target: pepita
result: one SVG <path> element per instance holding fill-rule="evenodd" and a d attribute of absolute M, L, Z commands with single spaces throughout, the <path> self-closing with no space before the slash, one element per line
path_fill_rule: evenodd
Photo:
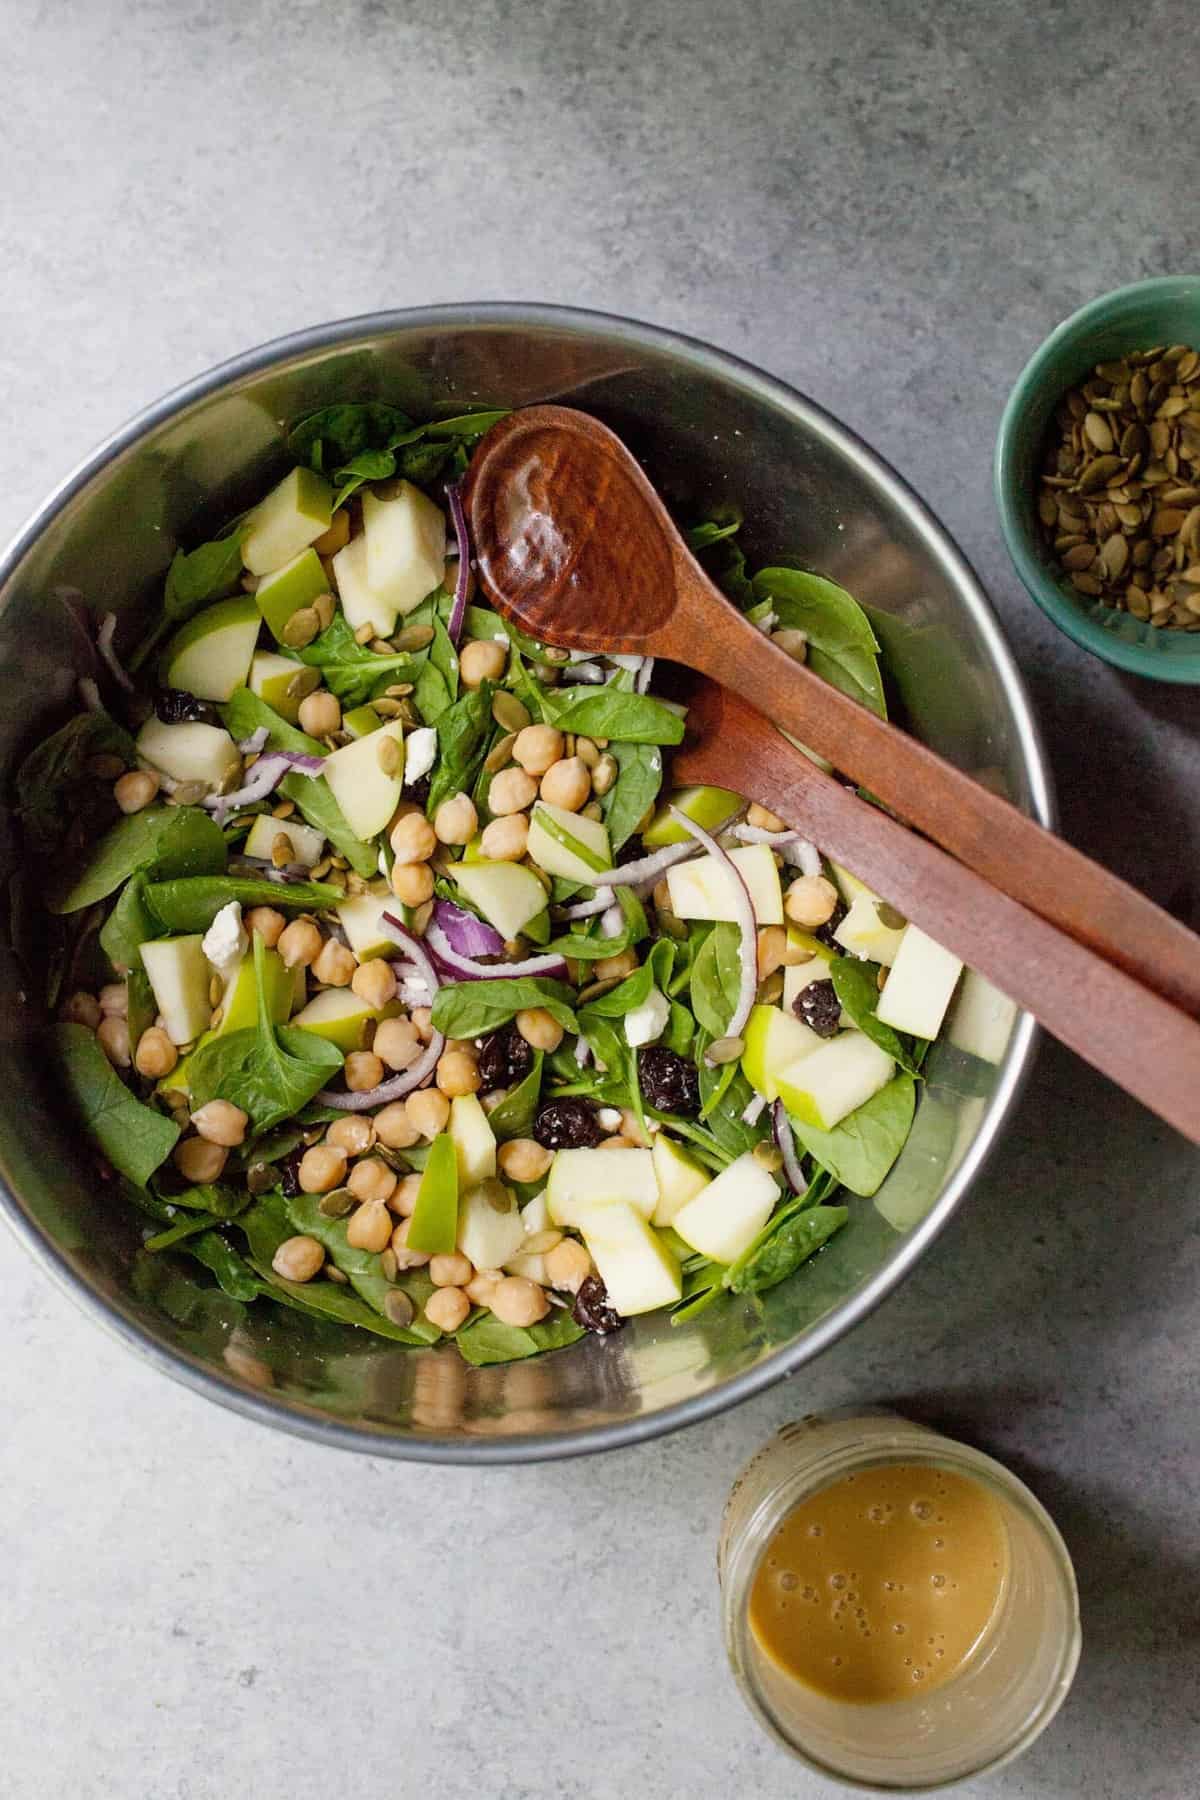
<path fill-rule="evenodd" d="M 289 680 L 286 690 L 287 697 L 294 699 L 304 699 L 321 684 L 321 671 L 315 667 L 303 667 Z"/>
<path fill-rule="evenodd" d="M 390 734 L 385 736 L 381 735 L 377 746 L 376 757 L 379 768 L 386 777 L 393 778 L 398 775 L 403 765 L 403 746 Z"/>
<path fill-rule="evenodd" d="M 483 767 L 489 774 L 495 774 L 505 767 L 512 759 L 512 752 L 516 739 L 516 732 L 510 732 L 497 741 L 485 759 Z"/>
<path fill-rule="evenodd" d="M 399 1288 L 394 1288 L 385 1295 L 383 1301 L 383 1310 L 386 1317 L 395 1325 L 402 1328 L 410 1326 L 415 1315 L 414 1303 L 407 1293 Z"/>
<path fill-rule="evenodd" d="M 507 732 L 518 733 L 530 724 L 531 716 L 525 706 L 509 691 L 502 689 L 495 694 L 492 705 L 492 716 L 496 723 L 503 727 Z"/>
<path fill-rule="evenodd" d="M 435 635 L 433 625 L 418 623 L 404 627 L 392 638 L 392 645 L 397 653 L 415 652 L 425 648 L 432 643 Z"/>
<path fill-rule="evenodd" d="M 281 641 L 287 646 L 293 648 L 303 648 L 312 642 L 321 629 L 319 616 L 314 606 L 305 606 L 293 613 L 285 623 L 281 635 Z"/>

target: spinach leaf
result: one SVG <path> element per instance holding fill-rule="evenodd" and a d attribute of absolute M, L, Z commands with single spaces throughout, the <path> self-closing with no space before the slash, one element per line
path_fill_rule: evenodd
<path fill-rule="evenodd" d="M 413 421 L 400 409 L 385 403 L 372 401 L 339 403 L 322 408 L 306 416 L 290 429 L 287 441 L 288 452 L 296 462 L 305 463 L 321 473 L 343 469 L 365 451 L 385 451 L 413 430 Z"/>
<path fill-rule="evenodd" d="M 743 522 L 741 516 L 735 514 L 730 521 L 724 522 L 713 520 L 704 521 L 686 532 L 686 539 L 689 547 L 694 552 L 709 548 L 713 545 L 735 535 L 741 528 Z"/>
<path fill-rule="evenodd" d="M 601 936 L 597 917 L 580 929 L 555 940 L 549 947 L 566 957 L 582 961 L 600 960 L 617 954 L 644 940 L 649 933 L 649 926 L 643 905 L 629 887 L 621 886 L 615 890 L 624 918 L 623 928 L 611 937 Z"/>
<path fill-rule="evenodd" d="M 829 1133 L 791 1118 L 794 1136 L 816 1162 L 836 1176 L 839 1182 L 856 1194 L 867 1197 L 875 1193 L 906 1142 L 912 1123 L 915 1106 L 915 1084 L 911 1075 L 904 1070 L 876 1094 L 848 1116 Z"/>
<path fill-rule="evenodd" d="M 100 944 L 115 969 L 140 969 L 140 945 L 162 935 L 164 928 L 150 911 L 146 897 L 147 882 L 145 876 L 139 873 L 131 878 L 123 888 L 112 911 L 100 930 Z"/>
<path fill-rule="evenodd" d="M 235 1218 L 249 1203 L 250 1197 L 246 1191 L 221 1183 L 191 1185 L 177 1193 L 159 1194 L 169 1206 L 196 1212 L 203 1212 L 221 1220 Z"/>
<path fill-rule="evenodd" d="M 699 1025 L 714 1039 L 724 1036 L 736 1002 L 740 979 L 740 927 L 724 921 L 715 924 L 696 953 L 690 976 L 691 1009 Z"/>
<path fill-rule="evenodd" d="M 179 1137 L 179 1128 L 157 1111 L 137 1100 L 119 1079 L 92 1032 L 82 1025 L 66 1024 L 52 1027 L 58 1062 L 69 1099 L 89 1133 L 113 1168 L 141 1188 L 169 1154 Z"/>
<path fill-rule="evenodd" d="M 436 725 L 452 704 L 452 697 L 444 677 L 439 669 L 429 659 L 424 659 L 421 664 L 415 679 L 413 700 L 421 717 L 427 725 Z"/>
<path fill-rule="evenodd" d="M 135 1047 L 144 1031 L 153 1024 L 158 1008 L 149 979 L 137 955 L 126 973 L 127 1021 L 131 1045 Z"/>
<path fill-rule="evenodd" d="M 428 655 L 429 662 L 441 675 L 451 700 L 457 699 L 459 694 L 459 658 L 442 618 L 436 614 L 431 623 L 435 634 Z"/>
<path fill-rule="evenodd" d="M 604 687 L 582 686 L 544 690 L 542 706 L 559 730 L 626 743 L 654 745 L 676 745 L 682 741 L 685 728 L 683 719 L 661 702 L 649 696 L 625 692 L 610 684 Z"/>
<path fill-rule="evenodd" d="M 284 911 L 319 911 L 332 908 L 345 898 L 341 890 L 329 884 L 312 882 L 274 883 L 264 878 L 219 875 L 149 883 L 143 890 L 143 906 L 150 917 L 158 923 L 149 937 L 170 933 L 206 932 L 223 906 L 235 900 L 244 907 L 269 906 Z"/>
<path fill-rule="evenodd" d="M 395 1325 L 368 1305 L 352 1288 L 337 1286 L 328 1281 L 316 1280 L 301 1284 L 285 1281 L 274 1272 L 270 1263 L 280 1243 L 295 1232 L 282 1196 L 275 1192 L 263 1196 L 235 1222 L 248 1239 L 250 1263 L 261 1279 L 261 1293 L 310 1316 L 331 1318 L 405 1345 L 420 1342 L 409 1330 Z"/>
<path fill-rule="evenodd" d="M 572 1005 L 575 993 L 565 984 L 546 976 L 477 980 L 442 985 L 435 996 L 432 1011 L 433 1027 L 451 1037 L 468 1038 L 484 1035 L 509 1022 L 518 1011 L 537 1008 L 545 1009 L 566 1031 L 577 1032 L 577 1021 Z"/>
<path fill-rule="evenodd" d="M 645 813 L 654 803 L 662 786 L 662 754 L 655 745 L 614 743 L 610 752 L 618 764 L 618 776 L 611 790 L 601 803 L 614 855 L 632 836 Z"/>
<path fill-rule="evenodd" d="M 541 1052 L 535 1052 L 532 1067 L 526 1075 L 488 1115 L 488 1121 L 498 1141 L 530 1137 L 541 1091 L 543 1056 Z"/>
<path fill-rule="evenodd" d="M 304 649 L 284 653 L 301 663 L 321 669 L 325 684 L 341 703 L 345 711 L 367 702 L 382 677 L 392 682 L 416 680 L 419 665 L 410 654 L 380 655 L 357 643 L 353 631 L 340 611 L 325 630 Z"/>
<path fill-rule="evenodd" d="M 503 1324 L 490 1313 L 485 1313 L 459 1331 L 456 1338 L 457 1347 L 467 1362 L 478 1367 L 520 1360 L 577 1342 L 585 1334 L 567 1308 L 555 1308 L 549 1316 L 531 1327 L 523 1328 Z"/>
<path fill-rule="evenodd" d="M 672 1000 L 668 1024 L 661 1040 L 663 1046 L 670 1049 L 683 1056 L 690 1056 L 696 1032 L 695 1022 L 687 1007 L 677 1000 Z"/>
<path fill-rule="evenodd" d="M 917 1071 L 917 1065 L 899 1035 L 875 1016 L 880 992 L 877 981 L 878 965 L 848 957 L 835 957 L 829 965 L 828 973 L 833 982 L 835 994 L 852 1021 L 902 1068 L 915 1075 Z"/>
<path fill-rule="evenodd" d="M 736 605 L 743 610 L 753 602 L 754 591 L 746 572 L 746 559 L 739 545 L 733 541 L 741 526 L 742 520 L 736 514 L 730 522 L 708 521 L 695 526 L 687 534 L 688 544 L 707 573 Z"/>
<path fill-rule="evenodd" d="M 166 620 L 178 624 L 188 619 L 207 603 L 224 597 L 236 590 L 243 571 L 241 547 L 244 530 L 239 526 L 222 537 L 202 544 L 190 553 L 177 550 L 167 573 L 163 604 Z M 131 661 L 131 668 L 139 667 L 145 658 L 145 644 Z"/>
<path fill-rule="evenodd" d="M 763 1292 L 788 1277 L 845 1223 L 849 1215 L 846 1207 L 815 1206 L 796 1213 L 781 1224 L 751 1257 L 735 1270 L 730 1270 L 729 1290 L 738 1293 Z"/>
<path fill-rule="evenodd" d="M 824 577 L 789 567 L 771 567 L 757 572 L 752 583 L 756 596 L 768 598 L 781 626 L 805 631 L 808 639 L 807 664 L 815 673 L 885 718 L 886 706 L 878 659 L 879 646 L 865 612 L 848 592 Z"/>
<path fill-rule="evenodd" d="M 430 421 L 425 426 L 426 434 L 433 438 L 463 438 L 469 441 L 485 434 L 496 423 L 508 416 L 509 408 L 481 409 Z"/>
<path fill-rule="evenodd" d="M 396 467 L 396 457 L 388 450 L 366 450 L 361 452 L 348 463 L 335 471 L 334 479 L 337 485 L 334 500 L 334 510 L 340 507 L 367 481 L 388 479 L 394 475 Z"/>
<path fill-rule="evenodd" d="M 138 758 L 132 737 L 105 713 L 87 713 L 78 715 L 32 749 L 22 762 L 15 781 L 16 807 L 27 849 L 37 856 L 50 856 L 57 850 L 84 803 L 94 805 L 95 790 L 88 776 L 88 765 L 94 756 L 117 756 L 130 768 Z"/>
<path fill-rule="evenodd" d="M 64 890 L 50 891 L 46 905 L 55 913 L 73 913 L 107 897 L 130 876 L 138 872 L 171 876 L 206 874 L 225 869 L 227 851 L 223 835 L 210 815 L 195 807 L 154 807 L 124 817 L 109 829 L 92 848 L 83 867 Z"/>
<path fill-rule="evenodd" d="M 219 1096 L 239 1106 L 248 1114 L 255 1132 L 263 1132 L 298 1112 L 343 1067 L 342 1053 L 329 1041 L 303 1029 L 274 1026 L 267 1010 L 264 985 L 265 945 L 260 933 L 252 937 L 257 990 L 258 1027 L 231 1032 L 200 1046 L 189 1059 L 188 1080 L 194 1110 Z"/>
<path fill-rule="evenodd" d="M 660 939 L 655 942 L 644 962 L 614 988 L 583 1006 L 579 1013 L 580 1027 L 586 1031 L 586 1022 L 597 1017 L 621 1019 L 630 1011 L 644 1004 L 652 988 L 656 987 L 664 993 L 669 983 L 674 954 L 674 942 L 669 939 Z"/>
<path fill-rule="evenodd" d="M 187 1240 L 210 1232 L 212 1228 L 210 1221 L 204 1217 L 194 1215 L 183 1218 L 151 1237 L 144 1240 L 143 1247 L 148 1252 L 157 1253 L 176 1248 Z"/>
<path fill-rule="evenodd" d="M 437 719 L 438 745 L 427 806 L 428 816 L 432 818 L 442 800 L 462 790 L 470 791 L 486 753 L 492 727 L 491 707 L 496 685 L 485 679 L 477 689 L 468 691 Z"/>
<path fill-rule="evenodd" d="M 753 1097 L 753 1090 L 737 1062 L 709 1068 L 697 1046 L 696 1053 L 702 1107 L 700 1117 L 725 1152 L 735 1158 L 750 1150 L 770 1132 L 770 1109 L 763 1110 L 754 1126 L 745 1123 L 741 1115 Z"/>
<path fill-rule="evenodd" d="M 186 1254 L 198 1261 L 213 1274 L 223 1292 L 239 1301 L 250 1302 L 268 1290 L 266 1285 L 217 1230 L 209 1228 L 190 1238 L 183 1248 Z"/>
<path fill-rule="evenodd" d="M 377 854 L 373 846 L 363 843 L 348 825 L 324 778 L 291 772 L 279 784 L 276 794 L 293 800 L 308 823 L 323 832 L 339 853 L 344 855 L 357 873 L 368 879 L 378 873 Z M 324 756 L 325 746 L 294 728 L 248 688 L 239 688 L 220 711 L 224 724 L 236 741 L 250 736 L 261 726 L 268 728 L 270 747 Z"/>
<path fill-rule="evenodd" d="M 397 1284 L 406 1288 L 413 1277 L 417 1277 L 418 1292 L 411 1295 L 417 1310 L 413 1323 L 406 1328 L 410 1341 L 428 1344 L 437 1342 L 441 1335 L 440 1330 L 421 1317 L 421 1308 L 432 1289 L 432 1281 L 420 1271 L 414 1271 L 401 1283 L 393 1284 L 382 1274 L 378 1254 L 350 1246 L 347 1238 L 348 1220 L 332 1219 L 322 1214 L 318 1195 L 299 1195 L 286 1201 L 286 1211 L 295 1231 L 315 1238 L 325 1249 L 329 1260 L 346 1275 L 352 1288 L 375 1312 L 385 1316 L 384 1306 L 387 1295 Z"/>

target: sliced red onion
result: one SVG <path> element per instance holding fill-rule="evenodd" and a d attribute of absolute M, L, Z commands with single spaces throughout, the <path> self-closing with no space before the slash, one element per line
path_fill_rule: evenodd
<path fill-rule="evenodd" d="M 247 738 L 238 742 L 238 749 L 245 755 L 257 755 L 266 748 L 270 733 L 268 726 L 260 726 Z"/>
<path fill-rule="evenodd" d="M 577 1065 L 581 1068 L 585 1067 L 591 1058 L 591 1049 L 581 1032 L 577 1039 L 574 1051 L 574 1059 Z"/>
<path fill-rule="evenodd" d="M 458 550 L 458 568 L 454 599 L 447 626 L 448 634 L 453 644 L 457 646 L 465 618 L 470 578 L 470 548 L 459 482 L 447 486 L 446 494 Z"/>
<path fill-rule="evenodd" d="M 325 759 L 304 753 L 280 750 L 268 752 L 260 756 L 253 766 L 244 786 L 228 794 L 210 794 L 203 799 L 202 806 L 213 811 L 219 824 L 223 824 L 229 812 L 267 798 L 289 772 L 298 771 L 310 776 L 320 774 Z"/>
<path fill-rule="evenodd" d="M 601 937 L 608 939 L 616 937 L 622 930 L 624 926 L 624 913 L 619 903 L 608 906 L 602 916 L 600 922 L 599 930 Z"/>
<path fill-rule="evenodd" d="M 732 879 L 733 897 L 739 934 L 739 954 L 740 976 L 738 996 L 726 1032 L 727 1038 L 740 1036 L 749 1018 L 758 984 L 757 967 L 757 923 L 749 891 L 743 878 L 727 852 L 709 832 L 672 805 L 668 809 L 678 823 L 727 869 Z"/>
<path fill-rule="evenodd" d="M 433 993 L 441 986 L 441 979 L 422 941 L 394 915 L 385 911 L 381 916 L 381 921 L 388 929 L 389 933 L 407 952 L 420 978 Z"/>
<path fill-rule="evenodd" d="M 116 654 L 113 641 L 118 622 L 116 613 L 110 611 L 103 616 L 97 635 L 97 648 L 99 653 L 118 685 L 127 692 L 133 692 L 134 685 L 118 658 Z"/>
<path fill-rule="evenodd" d="M 641 696 L 648 691 L 653 674 L 655 663 L 655 658 L 647 655 L 643 660 L 642 665 L 635 676 L 634 691 Z"/>
<path fill-rule="evenodd" d="M 754 1125 L 757 1121 L 767 1103 L 765 1097 L 760 1094 L 754 1094 L 751 1100 L 744 1109 L 740 1116 L 742 1122 L 749 1126 Z"/>
<path fill-rule="evenodd" d="M 433 993 L 422 981 L 402 981 L 396 990 L 397 998 L 409 1008 L 431 1006 L 434 998 Z"/>
<path fill-rule="evenodd" d="M 695 844 L 686 842 L 671 845 L 648 856 L 626 864 L 596 873 L 591 879 L 598 893 L 601 886 L 639 886 L 656 882 L 671 866 L 695 854 Z"/>
<path fill-rule="evenodd" d="M 87 711 L 94 713 L 103 713 L 107 710 L 103 706 L 97 683 L 90 677 L 82 677 L 78 679 L 77 688 L 81 703 Z"/>
<path fill-rule="evenodd" d="M 440 898 L 435 905 L 433 915 L 453 950 L 464 956 L 472 957 L 504 954 L 504 940 L 496 929 L 469 911 Z"/>
<path fill-rule="evenodd" d="M 772 1112 L 773 1135 L 783 1158 L 784 1172 L 793 1191 L 801 1194 L 806 1187 L 791 1126 L 782 1100 L 776 1100 Z"/>
<path fill-rule="evenodd" d="M 557 918 L 564 922 L 578 921 L 606 911 L 613 903 L 613 892 L 611 888 L 605 887 L 596 890 L 593 899 L 555 910 Z"/>
<path fill-rule="evenodd" d="M 571 676 L 573 680 L 586 684 L 596 685 L 605 683 L 606 678 L 605 673 L 599 664 L 588 661 L 573 664 L 571 668 Z"/>
<path fill-rule="evenodd" d="M 322 1090 L 316 1097 L 320 1103 L 349 1112 L 362 1112 L 401 1099 L 421 1085 L 433 1071 L 444 1050 L 445 1040 L 443 1034 L 435 1031 L 419 1059 L 411 1067 L 371 1090 L 360 1092 Z"/>
<path fill-rule="evenodd" d="M 555 953 L 548 953 L 513 962 L 481 963 L 457 952 L 435 919 L 426 930 L 426 941 L 441 967 L 462 979 L 498 979 L 541 975 L 565 977 L 567 972 L 564 958 Z"/>

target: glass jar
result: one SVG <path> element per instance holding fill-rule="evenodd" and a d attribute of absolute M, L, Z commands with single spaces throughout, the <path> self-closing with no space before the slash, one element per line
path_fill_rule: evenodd
<path fill-rule="evenodd" d="M 1027 1748 L 1052 1720 L 1070 1689 L 1081 1646 L 1077 1590 L 1069 1555 L 1052 1520 L 1026 1486 L 998 1461 L 892 1413 L 849 1410 L 785 1425 L 738 1476 L 726 1506 L 718 1551 L 725 1642 L 736 1679 L 750 1710 L 780 1743 L 816 1771 L 873 1791 L 929 1790 L 995 1769 Z M 979 1482 L 1001 1508 L 1009 1544 L 1009 1577 L 984 1640 L 956 1675 L 927 1694 L 882 1704 L 852 1704 L 826 1696 L 787 1674 L 762 1651 L 749 1625 L 749 1600 L 759 1563 L 775 1530 L 798 1503 L 849 1474 L 890 1463 L 948 1470 Z"/>

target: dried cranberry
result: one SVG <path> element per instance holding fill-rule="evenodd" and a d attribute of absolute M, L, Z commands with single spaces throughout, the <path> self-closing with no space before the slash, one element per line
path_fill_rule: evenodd
<path fill-rule="evenodd" d="M 835 952 L 840 949 L 834 934 L 848 913 L 845 904 L 839 899 L 831 916 L 824 924 L 814 928 L 812 935 Z"/>
<path fill-rule="evenodd" d="M 641 860 L 646 854 L 643 841 L 639 835 L 635 834 L 625 842 L 617 853 L 615 859 L 615 867 Z"/>
<path fill-rule="evenodd" d="M 621 1328 L 624 1322 L 622 1318 L 609 1304 L 607 1289 L 598 1276 L 588 1275 L 581 1284 L 572 1309 L 572 1318 L 586 1330 L 601 1335 L 606 1335 Z"/>
<path fill-rule="evenodd" d="M 793 1010 L 796 1016 L 815 1033 L 822 1038 L 832 1038 L 838 1032 L 841 1007 L 832 979 L 822 979 L 810 983 L 803 988 L 793 1003 Z"/>
<path fill-rule="evenodd" d="M 187 722 L 200 722 L 219 726 L 221 722 L 219 713 L 214 705 L 184 690 L 166 687 L 158 693 L 155 700 L 155 710 L 160 721 L 167 724 Z"/>
<path fill-rule="evenodd" d="M 638 1073 L 641 1090 L 648 1103 L 659 1111 L 682 1116 L 694 1116 L 700 1109 L 699 1077 L 696 1066 L 692 1061 L 665 1047 L 654 1045 L 638 1050 Z"/>
<path fill-rule="evenodd" d="M 300 1164 L 306 1152 L 302 1143 L 279 1163 L 281 1191 L 286 1198 L 297 1198 L 302 1192 L 299 1177 Z"/>
<path fill-rule="evenodd" d="M 427 806 L 431 789 L 432 771 L 427 772 L 405 787 L 405 797 L 423 809 Z"/>
<path fill-rule="evenodd" d="M 547 1149 L 588 1148 L 596 1146 L 605 1135 L 593 1107 L 588 1101 L 576 1097 L 549 1102 L 539 1108 L 535 1118 L 533 1133 L 537 1142 Z"/>
<path fill-rule="evenodd" d="M 483 1040 L 479 1053 L 478 1064 L 482 1087 L 486 1090 L 511 1086 L 519 1082 L 532 1068 L 533 1050 L 513 1024 L 492 1033 Z"/>

